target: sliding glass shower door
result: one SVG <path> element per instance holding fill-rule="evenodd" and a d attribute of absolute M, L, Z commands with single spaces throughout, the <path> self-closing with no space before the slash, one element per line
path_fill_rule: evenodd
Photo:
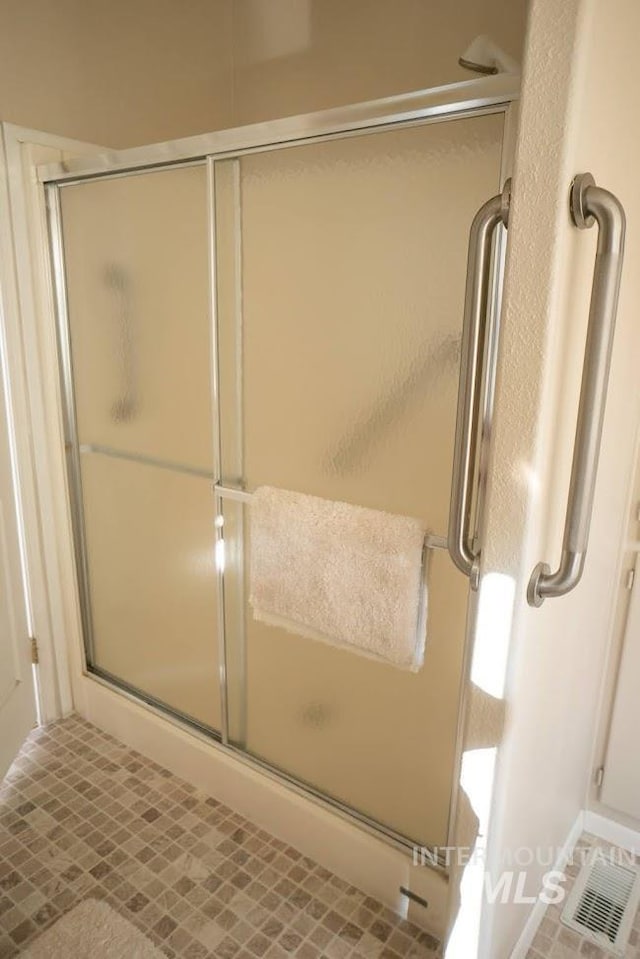
<path fill-rule="evenodd" d="M 213 733 L 227 745 L 394 836 L 431 845 L 447 844 L 459 748 L 460 701 L 464 683 L 467 580 L 452 566 L 446 548 L 469 225 L 478 207 L 499 188 L 504 114 L 497 113 L 209 159 L 205 162 L 85 179 L 55 187 L 62 355 L 68 406 L 67 440 L 88 670 Z M 264 484 L 419 518 L 433 535 L 428 553 L 428 618 L 424 667 L 415 675 L 253 620 L 250 603 L 251 492 Z"/>
<path fill-rule="evenodd" d="M 269 485 L 422 519 L 426 528 L 446 543 L 455 427 L 468 234 L 476 210 L 499 189 L 503 118 L 486 116 L 215 161 L 222 484 L 229 488 Z M 443 548 L 429 550 L 427 639 L 424 666 L 416 675 L 254 620 L 248 603 L 251 506 L 222 493 L 225 537 L 231 544 L 225 575 L 230 739 L 241 748 L 403 836 L 445 846 L 456 763 L 459 706 L 463 672 L 468 585 Z"/>

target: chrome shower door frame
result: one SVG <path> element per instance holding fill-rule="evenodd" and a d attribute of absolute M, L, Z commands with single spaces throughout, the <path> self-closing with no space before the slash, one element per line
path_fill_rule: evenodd
<path fill-rule="evenodd" d="M 206 163 L 208 174 L 208 224 L 211 344 L 211 411 L 214 436 L 214 468 L 211 477 L 216 516 L 220 514 L 225 498 L 242 501 L 247 494 L 224 486 L 221 470 L 220 406 L 216 257 L 215 169 L 218 161 L 302 145 L 493 114 L 504 114 L 505 122 L 500 177 L 502 185 L 511 172 L 510 165 L 514 132 L 512 105 L 518 98 L 519 78 L 498 75 L 377 101 L 223 131 L 164 144 L 152 145 L 89 159 L 83 158 L 39 168 L 38 175 L 46 194 L 52 278 L 56 314 L 67 471 L 77 577 L 76 585 L 82 622 L 82 660 L 85 675 L 138 702 L 142 701 L 152 710 L 233 756 L 237 760 L 256 769 L 405 851 L 415 849 L 415 841 L 258 758 L 250 755 L 229 741 L 227 651 L 224 622 L 223 570 L 217 571 L 221 731 L 203 727 L 143 693 L 89 665 L 93 655 L 91 611 L 80 470 L 80 448 L 77 435 L 60 200 L 60 191 L 67 185 Z M 463 729 L 475 606 L 472 601 L 469 609 L 463 668 L 460 681 L 456 757 L 449 809 L 447 846 L 453 841 L 463 744 Z M 497 316 L 499 312 L 504 256 L 504 231 L 500 231 L 493 250 L 490 309 Z M 490 418 L 491 396 L 483 399 L 484 419 Z M 216 525 L 215 542 L 221 542 L 220 526 Z M 444 870 L 444 853 L 435 859 Z M 482 476 L 477 496 L 483 497 Z M 490 345 L 491 354 L 495 355 L 495 344 Z"/>

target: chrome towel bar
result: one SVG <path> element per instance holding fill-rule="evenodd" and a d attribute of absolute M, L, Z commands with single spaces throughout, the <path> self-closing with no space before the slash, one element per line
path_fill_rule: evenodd
<path fill-rule="evenodd" d="M 494 341 L 499 318 L 497 312 L 490 309 L 490 294 L 492 259 L 491 255 L 493 236 L 498 225 L 508 226 L 511 183 L 510 179 L 505 182 L 502 193 L 491 198 L 478 210 L 470 228 L 461 352 L 461 356 L 448 535 L 448 546 L 451 559 L 460 571 L 470 578 L 472 587 L 477 588 L 480 549 L 473 531 L 479 526 L 477 515 L 473 523 L 474 492 L 473 487 L 478 455 L 479 421 L 483 400 L 493 380 L 493 370 L 489 368 L 495 360 L 495 351 L 486 347 Z"/>
<path fill-rule="evenodd" d="M 623 207 L 613 194 L 597 186 L 590 173 L 577 175 L 573 182 L 570 195 L 570 209 L 574 225 L 580 229 L 587 229 L 597 222 L 598 235 L 574 448 L 560 564 L 554 573 L 546 563 L 540 563 L 534 568 L 528 587 L 527 596 L 530 606 L 539 607 L 546 598 L 564 595 L 577 585 L 583 573 L 588 541 L 605 408 L 624 250 L 625 218 Z"/>
<path fill-rule="evenodd" d="M 251 503 L 252 494 L 246 490 L 218 483 L 213 486 L 215 494 L 220 497 L 247 504 Z M 425 546 L 429 549 L 447 549 L 447 542 L 445 538 L 428 532 L 425 537 Z"/>

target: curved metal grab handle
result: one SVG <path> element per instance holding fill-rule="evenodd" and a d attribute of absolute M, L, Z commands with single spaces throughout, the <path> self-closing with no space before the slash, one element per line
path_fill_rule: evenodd
<path fill-rule="evenodd" d="M 493 335 L 493 325 L 498 318 L 489 316 L 489 293 L 491 270 L 491 254 L 493 234 L 499 223 L 507 227 L 511 182 L 507 180 L 501 193 L 487 201 L 477 212 L 470 229 L 461 351 L 461 356 L 448 535 L 449 552 L 454 565 L 475 582 L 479 552 L 474 545 L 471 525 L 473 476 L 476 463 L 480 405 L 490 372 L 484 368 L 485 345 Z"/>
<path fill-rule="evenodd" d="M 602 432 L 624 250 L 625 218 L 623 207 L 613 194 L 597 186 L 589 173 L 576 176 L 571 188 L 570 205 L 573 222 L 581 230 L 598 223 L 598 236 L 574 449 L 560 565 L 553 574 L 548 564 L 540 563 L 534 568 L 526 595 L 531 606 L 540 606 L 545 598 L 564 595 L 576 586 L 582 575 L 586 556 Z"/>

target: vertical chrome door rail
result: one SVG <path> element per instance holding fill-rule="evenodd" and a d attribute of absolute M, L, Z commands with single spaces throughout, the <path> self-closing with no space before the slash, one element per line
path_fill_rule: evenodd
<path fill-rule="evenodd" d="M 570 209 L 574 225 L 580 229 L 587 229 L 597 222 L 598 236 L 574 448 L 560 564 L 554 573 L 546 563 L 539 563 L 533 571 L 528 588 L 528 603 L 533 606 L 540 606 L 546 598 L 564 595 L 577 585 L 583 573 L 588 541 L 605 408 L 624 250 L 625 218 L 623 207 L 613 194 L 597 186 L 590 173 L 577 175 L 572 185 L 570 197 Z"/>

